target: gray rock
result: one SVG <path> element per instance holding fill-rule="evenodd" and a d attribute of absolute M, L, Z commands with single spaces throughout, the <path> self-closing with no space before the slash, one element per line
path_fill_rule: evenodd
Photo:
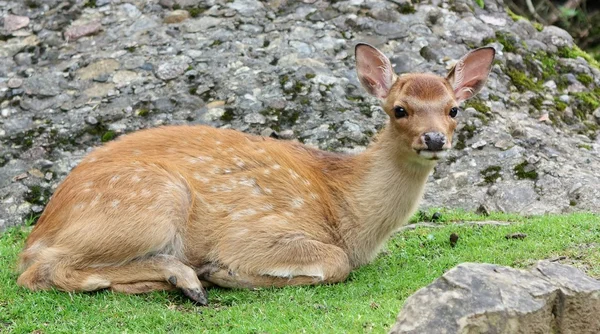
<path fill-rule="evenodd" d="M 427 287 L 421 289 L 407 299 L 390 333 L 554 333 L 600 333 L 600 319 L 596 316 L 600 310 L 600 282 L 587 276 L 574 267 L 546 261 L 539 261 L 531 271 L 520 270 L 488 264 L 463 263 L 450 270 Z"/>
<path fill-rule="evenodd" d="M 26 27 L 29 25 L 30 20 L 28 17 L 24 16 L 10 15 L 8 15 L 4 17 L 4 29 L 10 32 Z"/>
<path fill-rule="evenodd" d="M 76 40 L 82 37 L 87 36 L 94 35 L 102 30 L 102 24 L 99 22 L 93 22 L 89 23 L 80 25 L 72 26 L 66 29 L 64 33 L 64 36 L 67 41 L 71 41 Z"/>
<path fill-rule="evenodd" d="M 50 73 L 44 73 L 46 74 L 35 75 L 25 80 L 23 87 L 27 95 L 33 95 L 45 97 L 54 96 L 58 95 L 61 91 L 60 85 L 63 80 L 60 74 Z"/>
<path fill-rule="evenodd" d="M 176 78 L 180 76 L 185 72 L 189 65 L 191 61 L 190 57 L 184 56 L 177 56 L 160 64 L 157 68 L 155 72 L 157 77 L 163 80 L 171 80 Z"/>
<path fill-rule="evenodd" d="M 254 124 L 264 124 L 266 121 L 266 117 L 258 113 L 251 113 L 253 114 L 249 114 L 244 117 L 244 121 L 247 123 Z"/>
<path fill-rule="evenodd" d="M 568 32 L 558 27 L 554 26 L 545 26 L 541 33 L 542 37 L 542 42 L 546 43 L 551 44 L 557 47 L 572 47 L 574 43 L 573 38 Z"/>
<path fill-rule="evenodd" d="M 88 80 L 98 78 L 102 76 L 107 76 L 113 73 L 115 70 L 119 68 L 120 64 L 119 62 L 113 59 L 102 59 L 91 64 L 81 69 L 77 70 L 76 75 L 79 79 Z"/>
<path fill-rule="evenodd" d="M 189 20 L 184 23 L 181 28 L 183 32 L 192 33 L 200 32 L 219 25 L 222 21 L 222 19 L 208 16 L 204 16 L 199 18 Z"/>
<path fill-rule="evenodd" d="M 263 3 L 256 0 L 235 0 L 232 2 L 227 4 L 228 7 L 237 11 L 240 15 L 248 17 L 251 16 L 264 9 Z"/>

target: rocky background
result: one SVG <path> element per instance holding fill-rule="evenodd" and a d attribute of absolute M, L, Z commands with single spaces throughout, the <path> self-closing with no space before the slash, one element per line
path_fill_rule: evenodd
<path fill-rule="evenodd" d="M 39 215 L 57 185 L 82 157 L 94 147 L 135 130 L 167 124 L 206 124 L 286 139 L 293 139 L 331 151 L 360 152 L 387 120 L 375 99 L 368 97 L 356 79 L 353 51 L 356 42 L 369 42 L 390 56 L 397 72 L 428 71 L 443 75 L 469 49 L 490 44 L 499 51 L 486 89 L 463 107 L 451 157 L 439 164 L 429 182 L 423 206 L 537 214 L 549 212 L 600 211 L 600 140 L 597 135 L 600 118 L 600 71 L 592 59 L 575 46 L 571 37 L 561 29 L 536 25 L 505 11 L 503 0 L 485 0 L 483 9 L 473 0 L 388 1 L 258 0 L 97 0 L 79 1 L 39 0 L 0 0 L 0 228 L 32 221 Z"/>

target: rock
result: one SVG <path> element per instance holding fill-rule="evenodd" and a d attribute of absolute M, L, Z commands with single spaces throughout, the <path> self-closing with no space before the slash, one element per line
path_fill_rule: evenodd
<path fill-rule="evenodd" d="M 542 37 L 542 41 L 546 43 L 551 44 L 557 47 L 572 47 L 574 43 L 573 38 L 568 32 L 558 27 L 554 26 L 545 26 L 541 33 Z"/>
<path fill-rule="evenodd" d="M 98 78 L 102 76 L 106 76 L 113 73 L 117 69 L 120 67 L 120 63 L 113 59 L 102 59 L 91 64 L 85 67 L 78 70 L 76 74 L 80 79 L 87 80 Z"/>
<path fill-rule="evenodd" d="M 181 28 L 183 32 L 190 33 L 194 33 L 204 31 L 208 29 L 219 25 L 222 21 L 222 19 L 208 16 L 205 16 L 191 20 L 186 21 Z"/>
<path fill-rule="evenodd" d="M 4 29 L 10 32 L 26 27 L 29 25 L 30 20 L 28 17 L 24 16 L 10 15 L 8 15 L 4 17 Z"/>
<path fill-rule="evenodd" d="M 243 16 L 249 17 L 262 10 L 264 7 L 263 3 L 256 0 L 234 0 L 233 2 L 226 4 L 229 8 L 233 9 Z"/>
<path fill-rule="evenodd" d="M 91 23 L 68 27 L 64 32 L 64 36 L 67 41 L 71 41 L 76 40 L 82 37 L 87 36 L 94 35 L 102 30 L 102 24 L 99 22 L 91 22 Z"/>
<path fill-rule="evenodd" d="M 600 108 L 597 108 L 593 113 L 593 115 L 597 123 L 600 124 Z"/>
<path fill-rule="evenodd" d="M 38 45 L 40 41 L 36 35 L 32 35 L 24 38 L 12 38 L 5 42 L 0 41 L 0 57 L 13 57 L 24 49 L 30 47 Z"/>
<path fill-rule="evenodd" d="M 135 19 L 142 15 L 142 14 L 138 8 L 133 4 L 129 3 L 125 3 L 120 6 L 119 7 L 120 11 L 124 14 L 130 19 Z"/>
<path fill-rule="evenodd" d="M 427 287 L 421 289 L 407 299 L 390 333 L 557 333 L 600 333 L 600 318 L 596 316 L 600 310 L 600 282 L 587 276 L 574 267 L 546 261 L 539 261 L 531 271 L 520 270 L 489 264 L 463 263 L 450 270 Z"/>
<path fill-rule="evenodd" d="M 244 117 L 244 121 L 247 123 L 254 124 L 264 124 L 266 121 L 266 117 L 258 113 L 251 113 L 253 114 L 249 114 Z"/>
<path fill-rule="evenodd" d="M 114 90 L 115 89 L 115 85 L 111 83 L 96 83 L 89 88 L 84 91 L 83 90 L 83 94 L 90 98 L 95 97 L 103 97 L 108 95 L 110 91 Z"/>
<path fill-rule="evenodd" d="M 162 22 L 169 24 L 182 22 L 191 17 L 188 11 L 184 10 L 176 10 L 166 15 Z"/>
<path fill-rule="evenodd" d="M 7 85 L 10 88 L 16 88 L 20 87 L 23 83 L 23 80 L 20 78 L 12 78 L 8 80 Z"/>
<path fill-rule="evenodd" d="M 59 74 L 49 73 L 44 74 L 35 75 L 27 79 L 24 83 L 24 87 L 25 93 L 29 95 L 33 95 L 45 97 L 49 97 L 58 95 L 61 91 L 60 85 L 63 80 Z"/>
<path fill-rule="evenodd" d="M 188 67 L 191 60 L 188 56 L 178 56 L 160 64 L 156 70 L 155 74 L 159 78 L 163 80 L 171 80 L 176 78 L 184 73 Z"/>
<path fill-rule="evenodd" d="M 22 66 L 28 66 L 32 64 L 32 58 L 31 54 L 27 53 L 22 53 L 16 54 L 14 58 L 17 65 Z"/>
<path fill-rule="evenodd" d="M 118 88 L 129 85 L 132 83 L 134 83 L 139 80 L 139 76 L 138 73 L 131 71 L 127 71 L 123 70 L 125 71 L 119 71 L 115 72 L 113 76 L 112 81 L 116 86 Z"/>

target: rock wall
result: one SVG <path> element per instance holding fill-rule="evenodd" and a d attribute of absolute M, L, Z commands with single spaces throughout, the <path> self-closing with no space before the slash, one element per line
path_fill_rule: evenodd
<path fill-rule="evenodd" d="M 89 0 L 83 1 L 25 0 L 0 2 L 0 229 L 30 220 L 40 213 L 55 187 L 91 148 L 134 130 L 166 124 L 207 124 L 287 139 L 291 138 L 332 151 L 360 152 L 387 120 L 376 101 L 365 94 L 355 77 L 353 45 L 360 40 L 377 46 L 391 58 L 397 72 L 418 71 L 442 74 L 462 55 L 475 46 L 492 45 L 499 51 L 487 88 L 463 107 L 451 157 L 440 163 L 428 184 L 423 206 L 507 211 L 527 214 L 600 209 L 600 143 L 598 139 L 600 70 L 587 62 L 568 34 L 558 28 L 533 26 L 529 22 L 507 14 L 501 0 L 486 0 L 483 10 L 471 0 L 425 1 L 412 5 L 409 0 L 378 1 L 368 0 L 335 1 L 247 0 Z"/>

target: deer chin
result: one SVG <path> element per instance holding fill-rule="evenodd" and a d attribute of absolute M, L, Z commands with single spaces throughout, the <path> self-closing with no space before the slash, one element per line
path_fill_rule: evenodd
<path fill-rule="evenodd" d="M 426 159 L 427 160 L 438 160 L 446 158 L 448 154 L 447 150 L 436 151 L 426 150 L 416 150 L 417 154 L 422 158 Z"/>

